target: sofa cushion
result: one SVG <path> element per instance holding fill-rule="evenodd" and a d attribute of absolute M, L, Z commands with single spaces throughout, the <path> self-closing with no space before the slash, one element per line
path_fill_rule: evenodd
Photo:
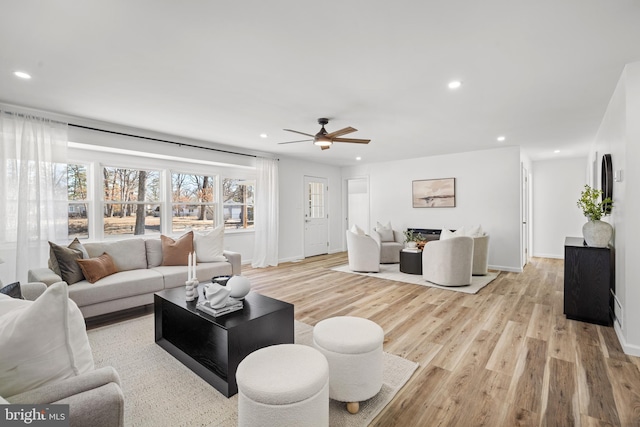
<path fill-rule="evenodd" d="M 156 267 L 162 265 L 162 245 L 160 239 L 146 239 L 145 243 L 147 258 L 147 268 Z"/>
<path fill-rule="evenodd" d="M 7 298 L 0 298 L 0 370 L 0 395 L 7 397 L 51 383 L 57 382 L 93 370 L 94 364 L 82 314 L 74 302 L 68 298 L 68 290 L 73 288 L 61 282 L 51 285 L 36 301 L 30 301 Z"/>
<path fill-rule="evenodd" d="M 163 289 L 163 283 L 162 276 L 157 272 L 150 269 L 138 269 L 136 270 L 124 271 L 113 274 L 103 278 L 92 284 L 86 280 L 80 282 L 69 288 L 69 295 L 80 307 L 84 306 L 127 297 L 156 292 Z"/>
<path fill-rule="evenodd" d="M 77 260 L 87 281 L 93 283 L 102 278 L 118 272 L 110 255 L 104 252 L 102 255 L 96 258 Z"/>
<path fill-rule="evenodd" d="M 140 238 L 122 240 L 88 243 L 84 245 L 90 257 L 95 258 L 105 253 L 109 254 L 113 260 L 116 269 L 121 272 L 138 269 L 147 269 L 147 263 L 145 241 Z"/>
<path fill-rule="evenodd" d="M 50 250 L 54 255 L 50 257 L 53 265 L 58 267 L 62 280 L 71 285 L 84 279 L 84 276 L 80 267 L 76 260 L 83 258 L 83 253 L 81 250 L 70 247 L 75 244 L 75 239 L 69 247 L 61 246 L 49 241 Z M 54 257 L 56 261 L 53 262 Z"/>
<path fill-rule="evenodd" d="M 162 275 L 164 279 L 164 285 L 165 289 L 173 288 L 177 287 L 184 286 L 187 279 L 187 266 L 158 266 L 151 269 Z M 200 282 L 210 281 L 213 277 L 217 276 L 232 275 L 232 265 L 228 262 L 214 262 L 212 263 L 201 263 L 196 266 L 196 276 Z"/>
<path fill-rule="evenodd" d="M 175 240 L 167 236 L 161 235 L 162 251 L 163 257 L 162 266 L 178 266 L 182 265 L 186 266 L 188 262 L 189 253 L 193 252 L 193 231 L 189 231 Z"/>
<path fill-rule="evenodd" d="M 222 262 L 226 261 L 226 257 L 223 255 L 224 247 L 224 224 L 222 224 L 207 233 L 201 233 L 195 232 L 193 243 L 197 262 Z"/>
<path fill-rule="evenodd" d="M 20 282 L 15 282 L 0 288 L 0 294 L 8 295 L 9 296 L 13 298 L 19 299 L 23 299 L 23 296 L 21 291 Z M 0 281 L 0 286 L 2 286 L 1 282 Z"/>

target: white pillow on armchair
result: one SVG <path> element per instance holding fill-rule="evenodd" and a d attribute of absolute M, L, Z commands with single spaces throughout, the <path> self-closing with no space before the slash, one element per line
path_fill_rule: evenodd
<path fill-rule="evenodd" d="M 48 287 L 46 291 L 34 301 L 16 299 L 0 294 L 0 372 L 0 396 L 11 396 L 93 370 L 94 364 L 83 316 L 75 303 L 68 298 L 68 285 L 64 282 L 58 282 Z"/>
<path fill-rule="evenodd" d="M 380 236 L 381 243 L 382 242 L 391 242 L 395 241 L 394 233 L 390 222 L 389 222 L 385 225 L 382 224 L 378 222 L 375 228 L 375 230 Z"/>

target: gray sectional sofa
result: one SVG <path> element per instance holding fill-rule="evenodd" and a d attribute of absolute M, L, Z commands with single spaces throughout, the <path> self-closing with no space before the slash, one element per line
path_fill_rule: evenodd
<path fill-rule="evenodd" d="M 184 286 L 187 279 L 187 266 L 162 266 L 162 245 L 160 239 L 150 239 L 134 238 L 125 240 L 88 243 L 83 244 L 90 258 L 95 258 L 106 252 L 111 256 L 118 271 L 93 283 L 84 280 L 69 286 L 69 296 L 78 306 L 86 318 L 153 303 L 153 294 L 164 289 Z M 241 254 L 225 250 L 224 255 L 228 261 L 218 262 L 198 263 L 196 270 L 198 281 L 203 282 L 220 275 L 241 275 Z M 29 270 L 29 282 L 43 282 L 48 286 L 63 279 L 48 267 Z"/>

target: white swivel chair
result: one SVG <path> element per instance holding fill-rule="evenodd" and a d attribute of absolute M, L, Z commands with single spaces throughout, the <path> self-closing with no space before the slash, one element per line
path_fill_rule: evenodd
<path fill-rule="evenodd" d="M 489 235 L 485 234 L 483 236 L 473 237 L 474 242 L 473 249 L 473 261 L 472 274 L 475 276 L 482 275 L 486 275 L 488 272 L 488 255 L 489 239 Z"/>
<path fill-rule="evenodd" d="M 428 242 L 425 246 L 423 252 L 423 278 L 428 281 L 443 286 L 465 286 L 471 284 L 472 277 L 473 257 L 474 245 L 473 238 L 465 236 L 460 236 L 442 240 L 436 240 Z"/>
<path fill-rule="evenodd" d="M 404 246 L 404 237 L 402 232 L 393 230 L 389 230 L 386 235 L 375 229 L 371 231 L 371 236 L 377 243 L 380 249 L 380 263 L 386 264 L 400 263 L 400 252 Z"/>
<path fill-rule="evenodd" d="M 349 267 L 352 271 L 361 272 L 379 272 L 380 266 L 380 249 L 377 243 L 372 237 L 362 234 L 357 234 L 347 230 L 346 236 Z"/>

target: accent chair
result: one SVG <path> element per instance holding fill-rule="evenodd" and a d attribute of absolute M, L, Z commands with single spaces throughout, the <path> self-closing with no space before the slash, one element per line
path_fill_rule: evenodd
<path fill-rule="evenodd" d="M 443 286 L 464 286 L 471 285 L 472 275 L 474 244 L 473 238 L 466 236 L 460 236 L 442 240 L 438 240 L 432 241 L 425 245 L 423 252 L 423 278 L 428 281 Z"/>
<path fill-rule="evenodd" d="M 362 234 L 357 234 L 347 229 L 346 236 L 349 267 L 352 271 L 361 272 L 379 272 L 380 266 L 380 248 L 376 241 L 370 236 Z"/>

